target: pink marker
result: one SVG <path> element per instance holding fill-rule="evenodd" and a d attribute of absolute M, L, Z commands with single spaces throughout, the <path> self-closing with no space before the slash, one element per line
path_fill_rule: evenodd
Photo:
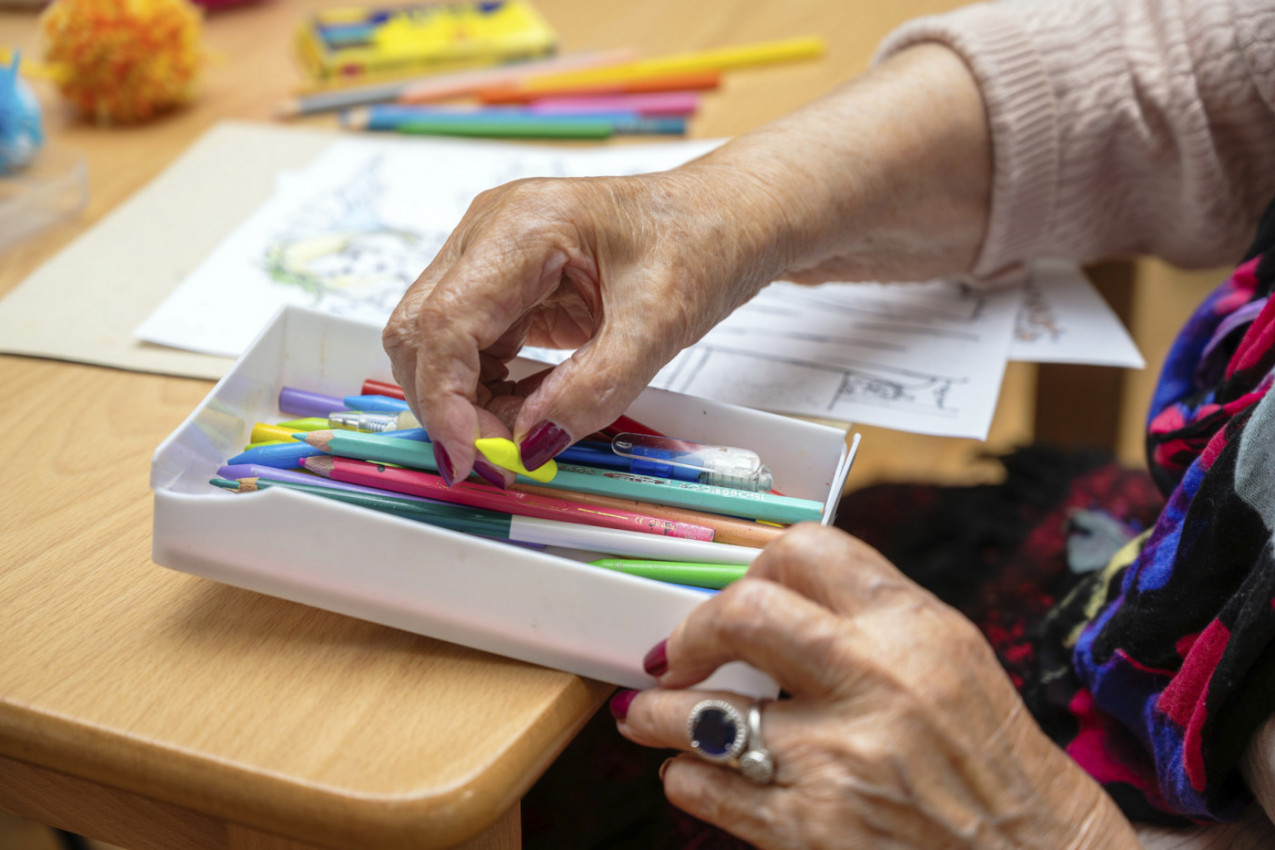
<path fill-rule="evenodd" d="M 553 97 L 533 101 L 528 106 L 529 111 L 545 114 L 604 112 L 637 112 L 642 118 L 675 117 L 690 115 L 697 111 L 699 100 L 698 92 L 665 92 L 622 95 L 568 97 Z"/>

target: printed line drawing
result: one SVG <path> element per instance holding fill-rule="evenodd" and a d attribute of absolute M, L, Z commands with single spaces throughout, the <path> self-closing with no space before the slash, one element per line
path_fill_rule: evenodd
<path fill-rule="evenodd" d="M 821 409 L 829 418 L 850 418 L 846 405 L 868 405 L 945 418 L 960 416 L 960 404 L 953 399 L 954 389 L 970 383 L 969 377 L 953 377 L 885 365 L 860 362 L 837 363 L 804 359 L 702 342 L 679 355 L 653 384 L 677 392 L 702 396 L 708 391 L 728 401 L 737 396 L 772 398 L 771 409 Z"/>
<path fill-rule="evenodd" d="M 440 250 L 448 235 L 446 231 L 415 231 L 385 224 L 377 206 L 384 192 L 384 157 L 374 156 L 348 181 L 298 205 L 295 216 L 289 218 L 287 229 L 268 242 L 260 266 L 274 285 L 299 288 L 311 296 L 310 306 L 339 315 L 378 315 L 390 313 L 407 288 Z"/>

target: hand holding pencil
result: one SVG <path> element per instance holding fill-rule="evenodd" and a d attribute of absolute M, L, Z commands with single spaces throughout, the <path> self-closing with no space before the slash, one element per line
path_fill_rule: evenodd
<path fill-rule="evenodd" d="M 475 459 L 475 438 L 515 436 L 528 469 L 535 469 L 570 444 L 619 417 L 661 367 L 780 272 L 783 253 L 777 228 L 761 226 L 751 212 L 764 204 L 765 186 L 709 178 L 710 166 L 691 164 L 675 171 L 635 177 L 520 181 L 480 194 L 431 265 L 406 293 L 385 330 L 384 341 L 397 380 L 437 446 L 440 472 L 449 482 L 464 479 Z M 579 349 L 566 363 L 517 385 L 507 380 L 506 364 L 524 344 Z"/>

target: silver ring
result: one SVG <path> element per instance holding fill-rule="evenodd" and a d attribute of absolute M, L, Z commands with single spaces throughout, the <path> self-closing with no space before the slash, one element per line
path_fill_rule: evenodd
<path fill-rule="evenodd" d="M 751 705 L 746 718 L 733 704 L 720 700 L 706 700 L 694 705 L 687 722 L 687 732 L 691 747 L 698 756 L 709 762 L 725 764 L 737 769 L 744 777 L 759 784 L 769 784 L 774 778 L 774 759 L 763 744 L 760 729 L 762 707 L 767 700 L 761 700 Z"/>
<path fill-rule="evenodd" d="M 739 770 L 744 777 L 758 784 L 769 784 L 773 781 L 775 771 L 773 757 L 764 745 L 761 733 L 761 712 L 764 704 L 770 700 L 762 699 L 757 701 L 750 707 L 747 718 L 748 736 L 748 748 L 738 759 Z"/>

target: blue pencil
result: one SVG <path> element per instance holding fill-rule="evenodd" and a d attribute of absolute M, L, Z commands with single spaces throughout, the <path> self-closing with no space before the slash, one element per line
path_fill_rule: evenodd
<path fill-rule="evenodd" d="M 683 135 L 686 131 L 686 119 L 682 117 L 647 118 L 635 110 L 563 112 L 546 113 L 530 111 L 521 107 L 494 107 L 483 109 L 453 109 L 395 104 L 376 104 L 366 108 L 348 111 L 342 117 L 343 124 L 352 129 L 364 129 L 376 131 L 397 131 L 413 122 L 427 121 L 431 124 L 445 124 L 452 121 L 467 126 L 496 125 L 508 127 L 523 124 L 534 126 L 555 123 L 565 126 L 582 123 L 591 125 L 602 123 L 609 125 L 612 131 L 619 134 L 642 134 Z"/>
<path fill-rule="evenodd" d="M 343 397 L 343 402 L 349 409 L 366 412 L 372 412 L 395 413 L 409 411 L 410 407 L 406 401 L 387 396 L 375 395 L 355 395 Z"/>
<path fill-rule="evenodd" d="M 226 465 L 255 464 L 283 469 L 297 469 L 301 467 L 300 459 L 323 453 L 303 443 L 293 445 L 263 446 L 245 451 L 227 460 Z M 406 429 L 399 431 L 384 432 L 383 436 L 392 436 L 412 440 L 422 440 L 424 433 L 424 429 Z M 299 432 L 302 437 L 307 432 Z"/>

